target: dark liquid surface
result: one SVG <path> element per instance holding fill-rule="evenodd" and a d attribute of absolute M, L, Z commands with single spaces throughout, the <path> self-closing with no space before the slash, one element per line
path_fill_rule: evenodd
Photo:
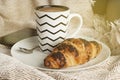
<path fill-rule="evenodd" d="M 66 9 L 58 7 L 43 7 L 45 8 L 40 8 L 39 11 L 50 12 L 56 12 L 65 11 Z"/>

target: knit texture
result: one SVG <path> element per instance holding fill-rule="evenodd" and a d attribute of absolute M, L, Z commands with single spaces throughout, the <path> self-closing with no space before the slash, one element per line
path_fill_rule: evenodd
<path fill-rule="evenodd" d="M 26 65 L 15 59 L 2 53 L 0 53 L 0 79 L 17 80 L 120 80 L 120 55 L 114 56 L 112 56 L 103 63 L 96 66 L 95 67 L 80 71 L 72 72 L 57 72 L 41 71 L 36 69 L 30 66 Z"/>

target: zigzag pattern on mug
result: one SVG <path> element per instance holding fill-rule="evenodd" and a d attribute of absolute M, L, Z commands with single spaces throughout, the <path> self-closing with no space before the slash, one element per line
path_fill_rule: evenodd
<path fill-rule="evenodd" d="M 52 51 L 48 49 L 43 49 L 45 50 L 41 49 L 43 52 L 47 51 L 52 52 Z"/>
<path fill-rule="evenodd" d="M 55 20 L 61 17 L 66 18 L 68 18 L 68 16 L 60 15 L 58 17 L 54 18 L 51 17 L 46 14 L 40 17 L 40 15 L 39 17 L 37 13 L 34 14 L 40 19 L 46 17 L 51 18 L 49 19 Z"/>
<path fill-rule="evenodd" d="M 37 24 L 39 24 L 41 26 L 46 25 L 46 24 L 54 28 L 58 26 L 58 25 L 62 25 L 66 26 L 67 24 L 66 22 L 66 24 L 62 22 L 59 23 L 55 25 L 54 26 L 46 22 L 41 24 L 36 20 Z"/>
<path fill-rule="evenodd" d="M 41 40 L 48 39 L 54 42 L 55 41 L 60 39 L 64 40 L 64 38 L 63 37 L 59 37 L 55 39 L 52 39 L 48 37 L 41 38 L 39 35 L 39 37 Z"/>
<path fill-rule="evenodd" d="M 55 44 L 54 46 L 48 43 L 42 44 L 39 40 L 39 44 L 42 46 L 46 46 L 47 45 L 53 48 L 57 46 Z"/>
<path fill-rule="evenodd" d="M 40 30 L 37 26 L 37 30 L 41 33 L 48 32 L 54 35 L 60 32 L 66 33 L 65 32 L 67 31 L 59 30 L 55 32 L 54 33 L 46 29 L 47 30 L 40 31 Z"/>

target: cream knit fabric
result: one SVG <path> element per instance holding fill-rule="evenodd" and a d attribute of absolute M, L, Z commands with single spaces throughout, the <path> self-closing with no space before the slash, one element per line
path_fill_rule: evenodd
<path fill-rule="evenodd" d="M 103 63 L 96 66 L 92 68 L 85 70 L 73 72 L 68 72 L 70 73 L 66 72 L 67 73 L 59 72 L 54 72 L 40 71 L 34 68 L 24 64 L 13 58 L 2 53 L 0 53 L 0 80 L 2 79 L 5 80 L 3 79 L 14 80 L 120 80 L 120 55 L 116 56 L 111 56 L 108 60 Z"/>

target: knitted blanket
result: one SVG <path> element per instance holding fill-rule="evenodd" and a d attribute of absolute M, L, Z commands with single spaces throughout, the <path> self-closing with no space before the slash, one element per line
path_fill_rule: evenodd
<path fill-rule="evenodd" d="M 80 71 L 72 72 L 57 72 L 41 71 L 36 69 L 30 66 L 26 65 L 12 57 L 9 56 L 2 53 L 0 53 L 0 80 L 7 80 L 5 79 L 10 80 L 120 80 L 120 55 L 108 57 L 110 58 L 108 59 L 103 63 L 96 66 L 95 67 Z"/>

